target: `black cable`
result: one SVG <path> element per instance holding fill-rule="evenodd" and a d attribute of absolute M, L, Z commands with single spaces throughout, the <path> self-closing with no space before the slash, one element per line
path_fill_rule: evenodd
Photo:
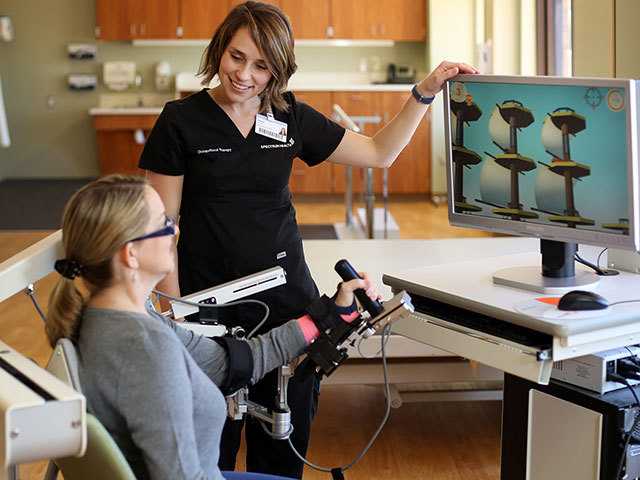
<path fill-rule="evenodd" d="M 596 266 L 597 265 L 599 269 L 600 267 L 600 261 L 602 256 L 608 249 L 609 248 L 604 248 L 599 254 L 597 258 Z"/>
<path fill-rule="evenodd" d="M 44 313 L 40 307 L 35 297 L 35 292 L 34 288 L 32 284 L 29 284 L 27 288 L 26 287 L 25 292 L 30 299 L 34 306 L 37 312 L 41 318 L 43 322 L 46 322 L 46 318 Z"/>
<path fill-rule="evenodd" d="M 640 380 L 640 366 L 638 366 L 638 357 L 627 347 L 625 347 L 632 356 L 627 359 L 621 359 L 617 360 L 616 365 L 617 373 L 611 373 L 607 374 L 607 380 L 623 384 L 630 390 L 635 400 L 638 411 L 635 419 L 625 441 L 618 465 L 616 476 L 616 480 L 621 480 L 621 476 L 625 458 L 627 454 L 628 446 L 636 428 L 640 423 L 640 400 L 635 391 L 628 381 L 628 377 L 635 380 Z"/>
<path fill-rule="evenodd" d="M 638 412 L 625 441 L 619 461 L 616 476 L 615 475 L 616 480 L 622 480 L 621 475 L 629 444 L 634 431 L 640 422 L 640 401 L 635 391 L 629 383 L 627 379 L 615 374 L 608 374 L 607 379 L 611 378 L 612 380 L 625 385 L 631 392 L 636 402 Z M 614 379 L 614 377 L 619 377 L 618 379 Z"/>
<path fill-rule="evenodd" d="M 628 303 L 633 303 L 640 302 L 640 299 L 634 299 L 630 300 L 626 300 L 614 302 L 609 304 L 609 307 L 616 305 Z"/>
<path fill-rule="evenodd" d="M 390 391 L 390 387 L 388 379 L 388 370 L 386 353 L 385 348 L 387 339 L 384 338 L 390 335 L 391 324 L 387 324 L 383 329 L 381 337 L 381 348 L 384 384 L 385 388 L 384 392 L 385 396 L 385 413 L 379 426 L 372 436 L 368 443 L 356 458 L 347 465 L 335 468 L 322 467 L 314 464 L 309 461 L 296 450 L 290 438 L 287 439 L 290 447 L 296 456 L 308 466 L 314 469 L 332 474 L 336 471 L 344 472 L 361 460 L 371 447 L 386 424 L 389 417 L 391 408 Z M 269 433 L 264 426 L 266 432 Z"/>
<path fill-rule="evenodd" d="M 603 269 L 596 265 L 584 259 L 577 253 L 575 253 L 574 256 L 575 261 L 584 265 L 592 269 L 600 276 L 609 276 L 618 275 L 620 271 L 609 269 Z"/>

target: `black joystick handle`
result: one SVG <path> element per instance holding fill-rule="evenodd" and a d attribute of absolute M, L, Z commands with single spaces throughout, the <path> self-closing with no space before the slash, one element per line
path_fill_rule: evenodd
<path fill-rule="evenodd" d="M 358 289 L 353 292 L 364 309 L 370 314 L 372 318 L 376 317 L 383 309 L 382 305 L 379 301 L 370 299 L 363 289 Z M 335 266 L 335 270 L 344 281 L 348 281 L 357 278 L 361 278 L 351 264 L 345 259 L 340 259 Z"/>

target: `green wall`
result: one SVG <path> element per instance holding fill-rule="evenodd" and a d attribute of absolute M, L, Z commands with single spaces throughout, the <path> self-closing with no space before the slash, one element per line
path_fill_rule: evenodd
<path fill-rule="evenodd" d="M 9 15 L 13 22 L 16 36 L 13 42 L 0 44 L 0 71 L 13 146 L 7 149 L 0 148 L 0 178 L 57 178 L 94 176 L 98 174 L 95 135 L 88 112 L 91 107 L 97 106 L 99 93 L 108 93 L 102 86 L 93 92 L 73 92 L 66 88 L 66 76 L 70 73 L 97 73 L 99 77 L 102 62 L 112 60 L 131 60 L 136 62 L 143 79 L 142 92 L 153 92 L 153 68 L 159 60 L 168 60 L 174 72 L 196 70 L 204 47 L 135 47 L 126 42 L 98 43 L 98 58 L 92 62 L 67 59 L 66 44 L 82 42 L 94 43 L 95 10 L 93 0 L 1 0 L 0 15 Z M 426 71 L 426 45 L 412 43 L 386 47 L 297 47 L 296 54 L 301 72 L 357 72 L 361 58 L 378 57 L 383 65 L 392 62 L 413 64 L 420 71 Z M 47 100 L 51 96 L 54 100 L 55 106 L 49 109 Z"/>

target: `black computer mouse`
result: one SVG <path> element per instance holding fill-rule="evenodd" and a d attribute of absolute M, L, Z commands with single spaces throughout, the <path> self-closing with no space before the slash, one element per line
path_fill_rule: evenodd
<path fill-rule="evenodd" d="M 575 290 L 576 291 L 571 291 L 562 296 L 558 304 L 558 309 L 568 311 L 600 310 L 608 307 L 608 301 L 600 295 L 594 292 L 589 291 Z"/>

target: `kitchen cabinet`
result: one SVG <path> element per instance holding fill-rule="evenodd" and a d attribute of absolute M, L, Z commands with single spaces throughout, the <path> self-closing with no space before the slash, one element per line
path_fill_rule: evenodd
<path fill-rule="evenodd" d="M 330 18 L 330 0 L 281 0 L 281 7 L 290 19 L 295 39 L 320 39 L 333 37 L 333 29 Z"/>
<path fill-rule="evenodd" d="M 422 0 L 331 0 L 331 19 L 334 37 L 342 39 L 373 39 L 403 41 L 424 41 L 426 37 L 426 2 Z"/>
<path fill-rule="evenodd" d="M 430 193 L 431 155 L 429 146 L 430 130 L 430 116 L 429 111 L 421 121 L 409 144 L 405 147 L 389 170 L 388 183 L 389 193 Z M 380 96 L 383 121 L 382 126 L 386 125 L 400 110 L 411 94 L 407 92 L 382 92 Z"/>
<path fill-rule="evenodd" d="M 189 39 L 211 39 L 215 30 L 225 18 L 228 12 L 228 8 L 226 1 L 212 0 L 181 0 L 180 5 L 180 22 L 182 38 Z"/>
<path fill-rule="evenodd" d="M 290 18 L 296 39 L 372 39 L 402 41 L 424 41 L 426 37 L 426 0 L 262 0 L 280 7 Z M 230 10 L 244 0 L 96 0 L 96 38 L 106 41 L 144 39 L 208 39 Z"/>
<path fill-rule="evenodd" d="M 293 193 L 332 193 L 334 186 L 333 165 L 328 162 L 324 162 L 311 168 L 304 162 L 297 157 L 293 162 L 290 180 L 290 188 Z M 330 118 L 332 109 L 332 96 L 331 92 L 305 91 L 295 91 L 296 100 L 306 103 Z"/>
<path fill-rule="evenodd" d="M 136 140 L 136 130 L 142 130 L 145 139 L 156 121 L 157 115 L 102 115 L 94 117 L 94 126 L 96 133 L 99 168 L 101 176 L 113 173 L 134 174 L 144 174 L 143 170 L 139 169 L 137 165 L 144 145 Z"/>
<path fill-rule="evenodd" d="M 95 34 L 96 38 L 107 41 L 112 40 L 127 40 L 132 38 L 131 35 L 132 30 L 130 21 L 129 8 L 129 0 L 96 0 L 96 21 Z"/>
<path fill-rule="evenodd" d="M 100 170 L 101 174 L 116 173 L 141 173 L 137 166 L 143 145 L 136 142 L 136 130 L 141 130 L 146 138 L 158 115 L 95 115 L 93 120 L 96 131 Z M 296 99 L 306 103 L 330 118 L 334 104 L 339 104 L 350 117 L 364 116 L 379 117 L 381 123 L 365 125 L 364 134 L 371 136 L 386 125 L 400 110 L 411 92 L 379 91 L 295 91 Z M 412 139 L 389 170 L 388 184 L 389 194 L 425 194 L 430 192 L 431 165 L 429 139 L 430 120 L 428 112 L 419 125 Z M 346 167 L 328 162 L 312 167 L 307 166 L 301 159 L 295 159 L 291 171 L 290 186 L 292 193 L 345 193 Z M 353 167 L 353 190 L 356 194 L 364 189 L 364 169 Z M 382 193 L 382 169 L 374 169 L 374 192 Z"/>
<path fill-rule="evenodd" d="M 382 118 L 379 100 L 380 100 L 380 92 L 334 92 L 333 98 L 334 103 L 339 105 L 352 119 L 357 120 L 357 116 L 372 117 L 379 117 L 380 123 L 369 123 L 364 125 L 363 133 L 368 136 L 374 135 L 381 127 Z M 334 192 L 341 193 L 345 192 L 346 184 L 346 167 L 341 165 L 333 164 L 334 178 Z M 352 184 L 354 192 L 360 192 L 364 191 L 365 181 L 364 175 L 365 169 L 353 167 Z M 378 192 L 382 192 L 382 171 L 378 169 L 374 169 L 373 174 L 373 179 L 374 191 Z"/>
<path fill-rule="evenodd" d="M 179 0 L 164 0 L 160 3 L 155 0 L 96 0 L 96 38 L 103 40 L 161 39 L 177 38 L 179 22 Z"/>
<path fill-rule="evenodd" d="M 373 91 L 339 92 L 310 92 L 298 91 L 295 98 L 307 103 L 331 118 L 333 104 L 338 104 L 351 117 L 363 116 L 380 118 L 380 124 L 365 124 L 364 134 L 371 136 L 386 125 L 401 109 L 411 92 L 377 92 Z M 390 193 L 422 194 L 430 192 L 431 157 L 429 143 L 429 128 L 430 116 L 427 112 L 411 140 L 388 171 L 388 187 Z M 324 162 L 320 165 L 310 168 L 300 160 L 296 160 L 293 167 L 290 187 L 293 193 L 344 193 L 346 186 L 346 166 Z M 352 178 L 353 191 L 356 193 L 364 191 L 364 169 L 354 167 Z M 376 193 L 382 193 L 383 169 L 373 169 L 373 186 Z"/>

